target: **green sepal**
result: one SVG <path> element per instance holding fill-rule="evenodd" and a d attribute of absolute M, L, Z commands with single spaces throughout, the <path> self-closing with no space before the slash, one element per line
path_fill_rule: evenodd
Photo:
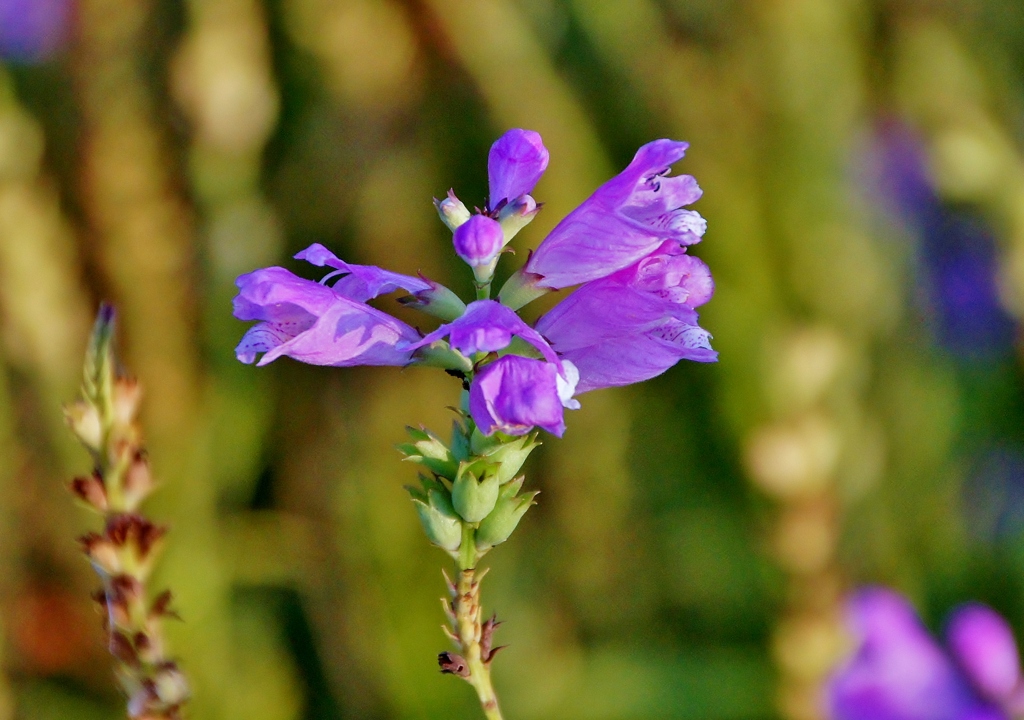
<path fill-rule="evenodd" d="M 438 482 L 436 486 L 428 487 L 429 481 L 421 477 L 425 487 L 423 491 L 407 486 L 420 518 L 421 523 L 428 538 L 432 543 L 449 552 L 456 552 L 461 544 L 462 524 L 452 505 L 448 492 Z"/>
<path fill-rule="evenodd" d="M 541 444 L 537 440 L 537 434 L 533 433 L 508 441 L 493 443 L 486 442 L 489 438 L 475 430 L 471 439 L 471 448 L 480 455 L 482 460 L 495 466 L 499 480 L 499 484 L 503 485 L 515 477 L 532 451 Z"/>
<path fill-rule="evenodd" d="M 457 420 L 453 422 L 452 432 L 451 453 L 457 462 L 462 462 L 468 460 L 471 455 L 470 441 L 467 435 L 465 428 Z"/>
<path fill-rule="evenodd" d="M 507 495 L 503 492 L 493 510 L 480 524 L 476 532 L 477 551 L 484 551 L 507 540 L 515 529 L 530 506 L 535 504 L 534 499 L 540 491 L 534 491 L 521 496 Z"/>
<path fill-rule="evenodd" d="M 497 473 L 488 472 L 487 466 L 479 462 L 473 463 L 464 462 L 460 466 L 452 488 L 452 503 L 456 511 L 466 522 L 473 523 L 481 521 L 494 509 L 500 490 Z M 474 470 L 481 474 L 479 481 Z"/>
<path fill-rule="evenodd" d="M 423 428 L 419 429 L 407 427 L 407 431 L 414 442 L 397 445 L 397 449 L 405 455 L 406 459 L 421 464 L 435 474 L 453 479 L 458 469 L 458 463 L 446 445 L 434 434 Z"/>

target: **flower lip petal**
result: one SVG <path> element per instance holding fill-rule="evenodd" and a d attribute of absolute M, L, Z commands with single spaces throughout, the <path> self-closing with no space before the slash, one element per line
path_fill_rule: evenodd
<path fill-rule="evenodd" d="M 561 370 L 561 364 L 557 355 L 546 340 L 535 330 L 528 325 L 511 309 L 493 300 L 478 300 L 469 304 L 464 315 L 452 322 L 444 324 L 418 341 L 402 348 L 412 351 L 448 336 L 451 346 L 468 356 L 478 352 L 497 352 L 507 347 L 514 335 L 522 338 L 537 348 L 548 362 L 552 363 Z"/>
<path fill-rule="evenodd" d="M 494 142 L 489 152 L 488 159 L 489 197 L 488 209 L 494 211 L 503 203 L 530 193 L 546 169 L 549 159 L 549 154 L 537 132 L 518 128 L 509 130 Z"/>
<path fill-rule="evenodd" d="M 700 198 L 701 191 L 694 178 L 688 175 L 666 177 L 669 167 L 685 155 L 688 143 L 664 139 L 651 142 L 640 148 L 627 168 L 603 184 L 586 200 L 561 221 L 544 240 L 526 263 L 525 271 L 542 276 L 540 287 L 559 289 L 605 277 L 636 262 L 655 250 L 668 238 L 683 246 L 698 242 L 705 229 L 703 218 L 694 212 L 680 209 Z"/>
<path fill-rule="evenodd" d="M 365 302 L 381 295 L 403 289 L 410 293 L 422 292 L 431 288 L 430 284 L 423 279 L 386 270 L 376 266 L 354 264 L 343 261 L 320 243 L 315 243 L 293 256 L 319 267 L 329 266 L 346 275 L 333 285 L 333 289 L 342 295 L 357 302 Z"/>
<path fill-rule="evenodd" d="M 556 366 L 548 362 L 512 355 L 507 355 L 486 366 L 478 372 L 470 387 L 470 412 L 476 424 L 486 436 L 498 431 L 512 435 L 525 435 L 537 425 L 560 438 L 564 432 L 563 405 L 559 397 Z"/>

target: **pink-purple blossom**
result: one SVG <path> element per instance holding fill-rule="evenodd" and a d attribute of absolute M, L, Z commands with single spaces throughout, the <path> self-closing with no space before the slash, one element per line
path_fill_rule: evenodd
<path fill-rule="evenodd" d="M 417 340 L 420 334 L 409 325 L 365 303 L 369 299 L 401 287 L 407 290 L 430 286 L 421 280 L 366 266 L 347 265 L 321 246 L 315 244 L 298 255 L 317 265 L 331 265 L 347 275 L 332 287 L 299 277 L 281 267 L 264 268 L 239 277 L 236 282 L 240 293 L 234 298 L 234 316 L 239 319 L 260 322 L 247 331 L 235 349 L 239 361 L 253 363 L 258 353 L 264 353 L 257 365 L 264 365 L 281 356 L 288 356 L 308 364 L 339 366 L 368 365 L 406 365 L 412 360 L 412 351 L 397 348 Z"/>
<path fill-rule="evenodd" d="M 704 219 L 684 207 L 697 200 L 701 192 L 691 175 L 667 176 L 671 165 L 683 157 L 687 143 L 659 139 L 642 147 L 628 166 L 558 224 L 519 273 L 507 304 L 486 298 L 503 245 L 536 215 L 540 207 L 530 194 L 548 165 L 548 153 L 538 133 L 514 128 L 495 141 L 488 158 L 489 206 L 473 216 L 451 191 L 437 206 L 442 221 L 453 230 L 454 249 L 473 269 L 480 300 L 466 304 L 447 288 L 431 280 L 345 262 L 318 243 L 295 256 L 330 271 L 319 283 L 298 277 L 283 268 L 267 268 L 239 277 L 234 314 L 240 319 L 257 321 L 235 349 L 240 360 L 263 365 L 283 355 L 320 365 L 404 365 L 418 362 L 446 368 L 463 379 L 469 390 L 469 415 L 484 434 L 523 435 L 538 426 L 560 436 L 565 430 L 563 411 L 580 407 L 573 395 L 591 390 L 634 383 L 659 375 L 682 359 L 706 362 L 717 360 L 708 332 L 699 326 L 696 309 L 711 298 L 715 287 L 706 264 L 685 251 L 705 233 Z M 426 335 L 367 302 L 400 289 L 410 293 L 398 301 L 447 321 Z M 532 327 L 512 309 L 548 290 L 580 285 Z"/>
<path fill-rule="evenodd" d="M 670 240 L 640 261 L 605 278 L 585 283 L 539 320 L 537 330 L 548 339 L 561 356 L 575 364 L 581 374 L 577 393 L 607 387 L 631 384 L 657 376 L 683 359 L 710 363 L 718 358 L 710 344 L 710 335 L 698 325 L 695 308 L 710 300 L 714 287 L 709 268 Z"/>
<path fill-rule="evenodd" d="M 605 277 L 640 260 L 654 251 L 666 240 L 671 240 L 682 246 L 698 243 L 706 230 L 706 222 L 697 212 L 683 209 L 700 198 L 701 191 L 695 179 L 688 175 L 667 177 L 670 167 L 684 156 L 688 143 L 662 139 L 647 144 L 640 148 L 627 168 L 597 189 L 589 198 L 562 220 L 542 242 L 524 267 L 527 272 L 540 276 L 538 284 L 546 288 L 559 289 Z"/>
<path fill-rule="evenodd" d="M 469 392 L 469 410 L 476 424 L 486 436 L 498 431 L 510 435 L 524 435 L 538 426 L 559 437 L 564 434 L 563 403 L 560 397 L 557 366 L 549 362 L 513 355 L 507 355 L 484 367 L 475 377 Z"/>
<path fill-rule="evenodd" d="M 831 720 L 1007 720 L 1021 712 L 1021 681 L 1016 644 L 1007 624 L 991 609 L 977 604 L 964 605 L 953 613 L 947 628 L 948 649 L 940 645 L 928 632 L 909 603 L 897 593 L 886 588 L 874 587 L 861 590 L 848 601 L 847 620 L 855 645 L 851 656 L 834 672 L 826 687 Z"/>

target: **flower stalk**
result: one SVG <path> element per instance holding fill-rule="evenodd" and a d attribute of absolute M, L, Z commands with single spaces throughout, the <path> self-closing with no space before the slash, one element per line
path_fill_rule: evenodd
<path fill-rule="evenodd" d="M 78 541 L 103 583 L 95 598 L 103 608 L 109 650 L 116 660 L 115 672 L 119 686 L 128 699 L 127 712 L 130 720 L 178 720 L 189 695 L 187 679 L 167 653 L 161 627 L 162 618 L 178 616 L 170 609 L 171 593 L 167 590 L 151 599 L 146 586 L 167 528 L 153 523 L 140 513 L 140 505 L 155 488 L 136 419 L 142 394 L 136 381 L 118 373 L 113 349 L 114 331 L 114 310 L 105 304 L 100 309 L 86 356 L 81 400 L 65 408 L 65 416 L 72 431 L 91 454 L 95 466 L 91 476 L 74 478 L 69 488 L 82 503 L 103 519 L 103 531 L 87 533 Z"/>

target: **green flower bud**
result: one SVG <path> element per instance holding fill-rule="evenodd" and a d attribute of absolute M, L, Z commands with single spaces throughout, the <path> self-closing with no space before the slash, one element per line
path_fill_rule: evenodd
<path fill-rule="evenodd" d="M 467 522 L 474 523 L 483 520 L 494 508 L 499 495 L 500 487 L 496 474 L 488 472 L 478 481 L 476 477 L 470 469 L 472 465 L 464 462 L 460 467 L 452 489 L 452 503 L 457 513 Z"/>
<path fill-rule="evenodd" d="M 454 509 L 446 491 L 431 488 L 424 493 L 408 487 L 422 525 L 429 540 L 434 544 L 449 552 L 456 552 L 461 544 L 462 524 Z"/>
<path fill-rule="evenodd" d="M 418 429 L 407 427 L 407 431 L 413 442 L 398 445 L 397 449 L 405 455 L 406 459 L 421 464 L 432 472 L 443 477 L 454 478 L 458 469 L 458 465 L 450 450 L 438 437 L 424 428 Z"/>
<path fill-rule="evenodd" d="M 453 231 L 470 219 L 471 214 L 467 207 L 455 195 L 453 190 L 449 190 L 446 198 L 439 200 L 435 199 L 434 203 L 440 218 L 448 228 Z"/>
<path fill-rule="evenodd" d="M 487 443 L 495 436 L 488 437 L 475 430 L 471 439 L 471 446 L 475 452 L 479 454 L 484 461 L 495 466 L 498 477 L 499 484 L 503 485 L 515 477 L 532 451 L 540 445 L 536 433 L 520 437 L 508 442 Z"/>
<path fill-rule="evenodd" d="M 535 491 L 518 497 L 511 494 L 502 493 L 493 510 L 480 524 L 476 532 L 476 540 L 478 551 L 484 551 L 507 540 L 531 505 L 535 504 L 534 499 L 539 491 Z"/>

